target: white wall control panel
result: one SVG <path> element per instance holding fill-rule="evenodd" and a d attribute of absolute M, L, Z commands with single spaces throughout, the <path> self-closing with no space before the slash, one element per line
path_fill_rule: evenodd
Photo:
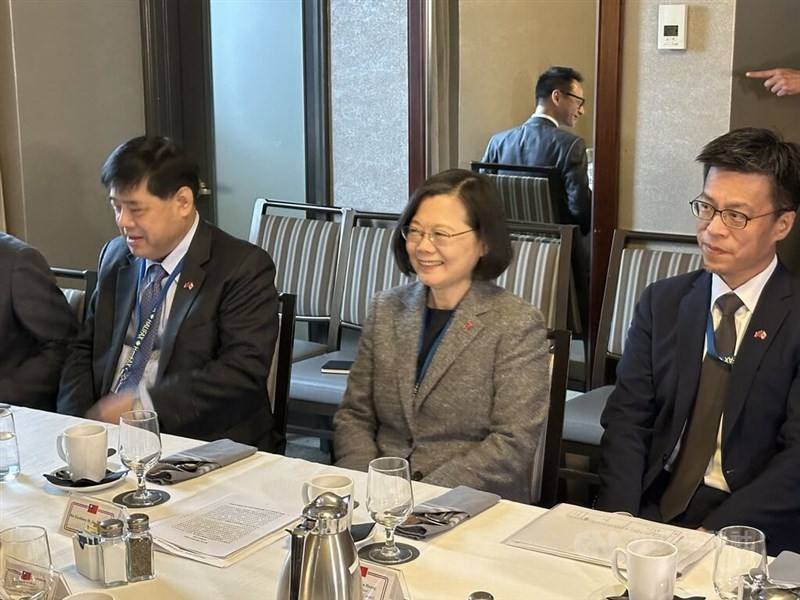
<path fill-rule="evenodd" d="M 687 16 L 688 10 L 686 4 L 659 4 L 658 21 L 658 39 L 657 48 L 660 50 L 685 50 L 687 47 Z"/>

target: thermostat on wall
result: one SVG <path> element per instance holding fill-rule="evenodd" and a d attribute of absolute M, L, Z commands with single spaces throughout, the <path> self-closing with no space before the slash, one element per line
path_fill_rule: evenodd
<path fill-rule="evenodd" d="M 686 50 L 687 5 L 683 4 L 659 4 L 658 23 L 658 41 L 657 48 L 667 50 Z"/>

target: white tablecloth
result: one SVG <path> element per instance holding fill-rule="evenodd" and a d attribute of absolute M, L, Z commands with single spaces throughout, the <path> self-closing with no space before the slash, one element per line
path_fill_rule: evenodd
<path fill-rule="evenodd" d="M 411 542 L 422 550 L 419 559 L 402 566 L 413 600 L 465 600 L 473 590 L 487 590 L 498 600 L 599 599 L 598 591 L 616 583 L 610 569 L 505 546 L 502 541 L 539 515 L 543 509 L 503 500 L 498 505 L 427 543 Z M 15 481 L 0 483 L 0 528 L 25 524 L 44 526 L 49 531 L 54 565 L 64 571 L 73 592 L 98 587 L 75 571 L 71 539 L 57 533 L 68 495 L 47 483 L 42 474 L 62 466 L 54 448 L 57 434 L 80 419 L 22 408 L 14 408 L 23 471 Z M 115 599 L 157 600 L 204 599 L 274 599 L 276 581 L 286 553 L 282 540 L 262 549 L 229 568 L 220 569 L 161 553 L 156 554 L 157 579 L 110 590 Z M 192 481 L 164 487 L 173 497 L 167 504 L 146 510 L 153 521 L 176 514 L 182 500 L 193 498 L 203 504 L 230 493 L 244 493 L 264 498 L 296 499 L 298 516 L 302 508 L 300 493 L 302 482 L 319 473 L 343 471 L 332 467 L 259 452 L 245 460 Z M 707 557 L 679 582 L 681 590 L 716 599 L 711 582 L 711 556 Z M 354 479 L 359 507 L 355 514 L 355 522 L 369 522 L 365 507 L 366 473 L 346 471 Z M 164 456 L 199 444 L 195 440 L 162 435 Z M 415 501 L 425 500 L 444 491 L 439 487 L 415 483 Z M 96 494 L 109 500 L 123 490 L 136 488 L 132 473 L 123 484 Z M 109 426 L 109 446 L 115 447 L 117 439 L 116 426 Z"/>

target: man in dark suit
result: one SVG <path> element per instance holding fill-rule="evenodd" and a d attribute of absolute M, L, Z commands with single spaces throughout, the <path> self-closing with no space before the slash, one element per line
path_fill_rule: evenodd
<path fill-rule="evenodd" d="M 583 77 L 576 70 L 566 67 L 551 67 L 538 78 L 535 90 L 537 106 L 532 116 L 520 126 L 494 134 L 490 140 L 483 158 L 484 162 L 557 168 L 561 175 L 567 203 L 562 212 L 562 221 L 579 225 L 583 234 L 588 234 L 591 226 L 591 193 L 588 180 L 585 142 L 580 137 L 560 127 L 573 127 L 584 112 L 584 92 L 581 84 Z"/>
<path fill-rule="evenodd" d="M 13 236 L 0 233 L 0 402 L 47 410 L 54 410 L 60 372 L 67 350 L 67 344 L 74 334 L 78 323 L 63 294 L 59 289 L 46 261 L 39 252 Z"/>
<path fill-rule="evenodd" d="M 755 526 L 765 532 L 769 553 L 800 548 L 800 287 L 800 281 L 776 259 L 776 245 L 792 228 L 800 199 L 800 147 L 783 141 L 770 130 L 737 129 L 710 142 L 697 157 L 705 169 L 704 190 L 690 205 L 697 221 L 697 237 L 706 269 L 656 282 L 645 290 L 636 309 L 617 374 L 617 382 L 602 417 L 601 488 L 596 507 L 604 510 L 625 511 L 655 520 L 711 530 L 734 524 Z"/>
<path fill-rule="evenodd" d="M 275 266 L 264 250 L 231 236 L 200 219 L 194 205 L 199 183 L 197 168 L 170 139 L 140 136 L 123 144 L 112 152 L 101 171 L 121 236 L 107 243 L 100 254 L 97 292 L 93 296 L 84 329 L 73 344 L 62 375 L 58 411 L 116 423 L 121 413 L 135 407 L 156 409 L 164 432 L 207 440 L 228 437 L 269 450 L 273 447 L 272 420 L 266 382 L 278 331 L 277 296 L 274 284 Z"/>

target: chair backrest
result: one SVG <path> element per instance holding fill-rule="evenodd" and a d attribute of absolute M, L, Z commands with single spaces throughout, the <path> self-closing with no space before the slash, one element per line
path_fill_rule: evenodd
<path fill-rule="evenodd" d="M 550 344 L 550 377 L 549 404 L 544 435 L 534 453 L 531 497 L 533 503 L 548 508 L 553 506 L 557 501 L 559 472 L 561 456 L 561 446 L 568 377 L 570 344 L 571 336 L 569 331 L 561 329 L 547 331 Z"/>
<path fill-rule="evenodd" d="M 315 206 L 260 198 L 255 201 L 249 242 L 264 248 L 271 256 L 276 266 L 276 287 L 279 291 L 293 294 L 297 296 L 296 311 L 297 320 L 314 321 L 329 321 L 328 342 L 332 350 L 338 337 L 339 316 L 341 301 L 342 280 L 337 267 L 342 264 L 352 225 L 353 209 Z M 283 214 L 273 214 L 277 210 Z"/>
<path fill-rule="evenodd" d="M 703 262 L 694 236 L 623 230 L 619 229 L 614 233 L 601 312 L 592 378 L 592 388 L 613 383 L 615 365 L 623 353 L 628 328 L 632 320 L 636 304 L 645 288 L 655 281 L 703 268 Z"/>
<path fill-rule="evenodd" d="M 474 172 L 481 172 L 488 176 L 494 183 L 504 207 L 507 220 L 542 223 L 558 223 L 565 222 L 566 197 L 560 172 L 554 167 L 517 165 L 473 161 L 469 164 Z"/>
<path fill-rule="evenodd" d="M 267 386 L 273 418 L 274 446 L 276 453 L 284 454 L 286 446 L 286 435 L 288 415 L 288 406 L 294 339 L 296 295 L 282 292 L 279 296 L 279 326 L 278 337 L 273 356 L 267 382 Z"/>
<path fill-rule="evenodd" d="M 571 272 L 571 255 L 576 226 L 572 225 L 564 225 L 521 223 L 508 222 L 508 226 L 512 237 L 513 259 L 507 270 L 496 280 L 497 284 L 529 302 L 543 313 L 549 328 L 566 328 Z"/>
<path fill-rule="evenodd" d="M 51 272 L 57 279 L 64 280 L 79 280 L 84 282 L 82 288 L 60 285 L 61 290 L 79 322 L 82 323 L 85 319 L 86 313 L 88 309 L 89 300 L 96 287 L 97 281 L 97 275 L 96 271 L 90 270 L 84 270 L 56 267 L 51 267 Z"/>
<path fill-rule="evenodd" d="M 369 305 L 374 295 L 383 290 L 410 283 L 413 279 L 403 274 L 396 265 L 391 245 L 394 227 L 386 227 L 387 223 L 395 223 L 400 215 L 384 213 L 357 212 L 354 217 L 354 225 L 349 242 L 349 250 L 346 257 L 343 297 L 341 308 L 341 324 L 355 328 L 361 328 L 365 322 Z"/>

